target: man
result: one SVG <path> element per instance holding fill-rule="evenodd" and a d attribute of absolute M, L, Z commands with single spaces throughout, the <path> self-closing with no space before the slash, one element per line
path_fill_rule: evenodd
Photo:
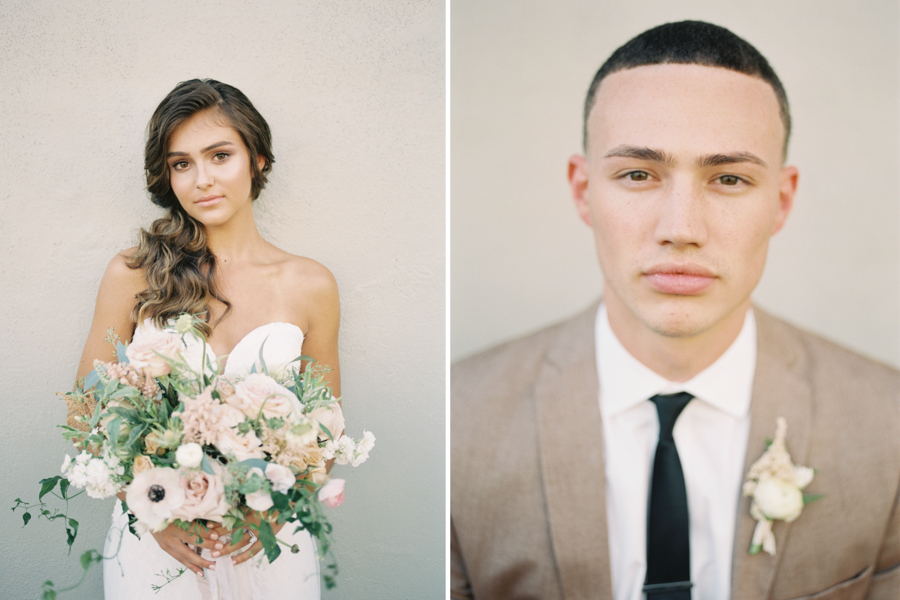
<path fill-rule="evenodd" d="M 604 302 L 572 320 L 459 363 L 452 377 L 452 476 L 451 517 L 452 593 L 455 598 L 695 598 L 900 598 L 900 374 L 753 309 L 749 297 L 762 275 L 769 238 L 782 227 L 792 207 L 798 169 L 784 164 L 791 123 L 786 94 L 766 60 L 752 46 L 725 29 L 705 23 L 683 22 L 653 28 L 619 48 L 596 74 L 585 105 L 585 155 L 569 159 L 569 180 L 578 215 L 593 230 L 605 288 Z M 799 498 L 800 490 L 825 497 L 789 515 L 771 508 L 770 498 L 742 496 L 751 466 L 762 456 L 781 416 L 785 443 L 792 464 L 817 469 L 809 485 L 788 475 L 758 481 L 779 481 L 784 498 Z"/>

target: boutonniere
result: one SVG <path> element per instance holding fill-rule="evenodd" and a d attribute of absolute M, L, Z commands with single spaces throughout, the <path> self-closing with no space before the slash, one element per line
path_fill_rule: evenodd
<path fill-rule="evenodd" d="M 743 487 L 743 495 L 751 498 L 750 515 L 758 521 L 754 532 L 749 551 L 751 555 L 763 550 L 774 556 L 776 552 L 775 538 L 772 529 L 773 521 L 778 520 L 792 522 L 800 516 L 803 506 L 824 496 L 803 494 L 802 490 L 811 482 L 815 473 L 814 469 L 793 464 L 785 445 L 787 422 L 782 416 L 776 420 L 776 434 L 764 453 L 751 467 Z"/>

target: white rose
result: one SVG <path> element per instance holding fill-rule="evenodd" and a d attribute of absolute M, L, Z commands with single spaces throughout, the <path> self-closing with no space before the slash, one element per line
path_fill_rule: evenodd
<path fill-rule="evenodd" d="M 199 467 L 202 461 L 203 455 L 202 447 L 198 443 L 191 442 L 179 446 L 176 452 L 176 462 L 182 467 L 190 469 Z"/>
<path fill-rule="evenodd" d="M 265 473 L 266 478 L 270 481 L 273 491 L 282 493 L 287 491 L 296 483 L 296 478 L 292 471 L 287 467 L 273 463 L 269 463 L 266 468 Z"/>
<path fill-rule="evenodd" d="M 220 417 L 220 424 L 224 427 L 213 444 L 220 452 L 226 455 L 232 455 L 240 461 L 250 458 L 264 458 L 264 453 L 261 447 L 261 442 L 252 429 L 245 434 L 241 434 L 236 427 L 245 420 L 245 414 L 228 404 L 216 407 L 216 412 Z"/>
<path fill-rule="evenodd" d="M 788 522 L 795 520 L 800 515 L 803 508 L 803 496 L 798 487 L 791 482 L 769 477 L 759 479 L 754 494 L 754 499 L 758 507 L 767 518 L 771 520 L 779 519 Z"/>
<path fill-rule="evenodd" d="M 345 423 L 340 404 L 335 404 L 330 406 L 320 407 L 309 414 L 310 418 L 325 426 L 330 432 L 333 439 L 339 439 L 344 431 Z M 322 439 L 327 439 L 327 435 L 320 429 L 318 431 L 318 437 Z"/>
<path fill-rule="evenodd" d="M 278 417 L 287 418 L 293 414 L 299 417 L 302 413 L 302 405 L 294 394 L 271 377 L 262 373 L 255 373 L 249 375 L 241 382 L 234 386 L 236 394 L 226 400 L 228 404 L 238 409 L 251 418 L 256 418 L 262 408 L 263 417 L 270 418 Z"/>
<path fill-rule="evenodd" d="M 171 373 L 171 368 L 165 359 L 176 360 L 184 346 L 180 336 L 176 333 L 169 331 L 152 330 L 144 329 L 140 341 L 129 345 L 126 350 L 126 355 L 133 366 L 139 369 L 146 375 L 150 377 L 158 377 Z"/>

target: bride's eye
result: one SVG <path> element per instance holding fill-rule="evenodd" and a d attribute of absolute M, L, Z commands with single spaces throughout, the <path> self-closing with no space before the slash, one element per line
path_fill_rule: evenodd
<path fill-rule="evenodd" d="M 219 152 L 215 154 L 214 158 L 218 161 L 223 161 L 228 158 L 229 154 L 230 153 L 224 152 Z"/>
<path fill-rule="evenodd" d="M 186 161 L 177 161 L 171 165 L 172 168 L 177 171 L 183 170 L 187 168 L 188 164 Z"/>

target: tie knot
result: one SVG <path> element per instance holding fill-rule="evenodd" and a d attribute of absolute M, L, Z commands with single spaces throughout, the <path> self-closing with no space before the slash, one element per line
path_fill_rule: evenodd
<path fill-rule="evenodd" d="M 690 393 L 684 392 L 680 392 L 675 394 L 659 395 L 654 396 L 649 400 L 655 404 L 657 409 L 660 427 L 659 436 L 659 440 L 672 440 L 674 426 L 680 414 L 693 397 Z"/>

